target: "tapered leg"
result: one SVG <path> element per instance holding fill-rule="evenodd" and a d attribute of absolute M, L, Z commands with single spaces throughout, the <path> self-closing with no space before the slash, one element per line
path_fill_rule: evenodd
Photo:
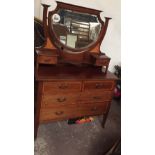
<path fill-rule="evenodd" d="M 103 117 L 102 126 L 104 129 L 105 125 L 110 108 L 111 104 L 111 103 L 112 102 L 108 103 L 107 110 L 105 114 L 103 114 Z"/>
<path fill-rule="evenodd" d="M 103 116 L 102 125 L 103 129 L 105 126 L 106 119 L 105 118 L 105 113 Z"/>
<path fill-rule="evenodd" d="M 37 137 L 37 135 L 39 124 L 40 112 L 41 104 L 42 96 L 42 92 L 43 82 L 38 82 L 37 85 L 36 89 L 37 88 L 36 92 L 37 90 L 37 95 L 35 96 L 37 96 L 36 100 L 35 104 L 36 102 L 35 106 L 34 111 L 35 109 L 34 114 L 34 139 L 38 138 Z"/>
<path fill-rule="evenodd" d="M 34 140 L 36 140 L 37 136 L 38 129 L 38 125 L 36 125 L 35 121 L 34 123 Z"/>

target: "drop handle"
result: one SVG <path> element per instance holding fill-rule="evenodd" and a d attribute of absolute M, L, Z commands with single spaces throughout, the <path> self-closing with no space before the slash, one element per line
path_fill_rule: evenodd
<path fill-rule="evenodd" d="M 96 111 L 97 109 L 97 107 L 94 107 L 90 110 L 92 111 Z"/>
<path fill-rule="evenodd" d="M 62 111 L 58 111 L 60 112 L 55 112 L 56 115 L 61 115 L 65 112 Z"/>
<path fill-rule="evenodd" d="M 98 100 L 102 99 L 101 98 L 100 96 L 94 96 L 93 99 Z"/>
<path fill-rule="evenodd" d="M 60 84 L 59 89 L 67 89 L 68 87 L 68 85 L 61 85 Z"/>
<path fill-rule="evenodd" d="M 52 61 L 50 60 L 52 59 L 46 59 L 43 61 L 48 62 Z"/>
<path fill-rule="evenodd" d="M 99 84 L 99 83 L 94 86 L 96 87 L 94 88 L 99 89 L 103 87 L 103 84 Z"/>
<path fill-rule="evenodd" d="M 65 102 L 66 100 L 66 98 L 64 97 L 62 98 L 57 98 L 57 101 L 60 102 Z"/>

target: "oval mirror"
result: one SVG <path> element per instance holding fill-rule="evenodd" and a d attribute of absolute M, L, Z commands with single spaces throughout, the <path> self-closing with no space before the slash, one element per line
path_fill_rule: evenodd
<path fill-rule="evenodd" d="M 60 43 L 69 48 L 76 49 L 86 48 L 96 42 L 99 36 L 101 29 L 101 24 L 99 21 L 97 16 L 92 14 L 84 13 L 79 12 L 67 9 L 60 8 L 52 14 L 50 21 L 51 24 L 50 29 L 52 29 L 57 40 L 59 40 Z"/>

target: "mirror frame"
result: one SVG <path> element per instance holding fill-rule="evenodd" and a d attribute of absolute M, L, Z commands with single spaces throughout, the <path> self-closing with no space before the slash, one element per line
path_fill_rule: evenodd
<path fill-rule="evenodd" d="M 57 1 L 56 0 L 57 5 L 54 11 L 49 11 L 48 16 L 48 25 L 49 37 L 52 43 L 58 48 L 63 51 L 66 51 L 70 53 L 79 53 L 89 51 L 95 47 L 99 44 L 101 44 L 102 41 L 105 35 L 107 29 L 108 23 L 108 21 L 112 18 L 105 17 L 105 22 L 103 22 L 100 16 L 100 13 L 104 11 L 92 9 L 80 6 L 69 4 Z M 101 29 L 98 37 L 96 41 L 92 43 L 85 47 L 79 48 L 76 49 L 76 48 L 69 47 L 64 44 L 60 42 L 59 38 L 58 38 L 53 30 L 52 22 L 52 18 L 53 14 L 58 13 L 56 12 L 60 9 L 65 9 L 75 11 L 82 13 L 88 13 L 86 14 L 96 15 L 101 25 Z"/>

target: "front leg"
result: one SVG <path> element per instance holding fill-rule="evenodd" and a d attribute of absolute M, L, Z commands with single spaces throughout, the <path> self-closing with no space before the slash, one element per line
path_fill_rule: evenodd
<path fill-rule="evenodd" d="M 38 138 L 37 137 L 37 134 L 39 125 L 40 111 L 41 106 L 42 94 L 43 82 L 38 82 L 37 85 L 37 91 L 36 89 L 37 93 L 36 97 L 37 95 L 35 107 L 34 118 L 34 139 Z"/>
<path fill-rule="evenodd" d="M 105 114 L 103 114 L 103 117 L 102 126 L 104 129 L 105 125 L 108 115 L 110 109 L 111 103 L 112 102 L 108 103 L 107 109 Z"/>

